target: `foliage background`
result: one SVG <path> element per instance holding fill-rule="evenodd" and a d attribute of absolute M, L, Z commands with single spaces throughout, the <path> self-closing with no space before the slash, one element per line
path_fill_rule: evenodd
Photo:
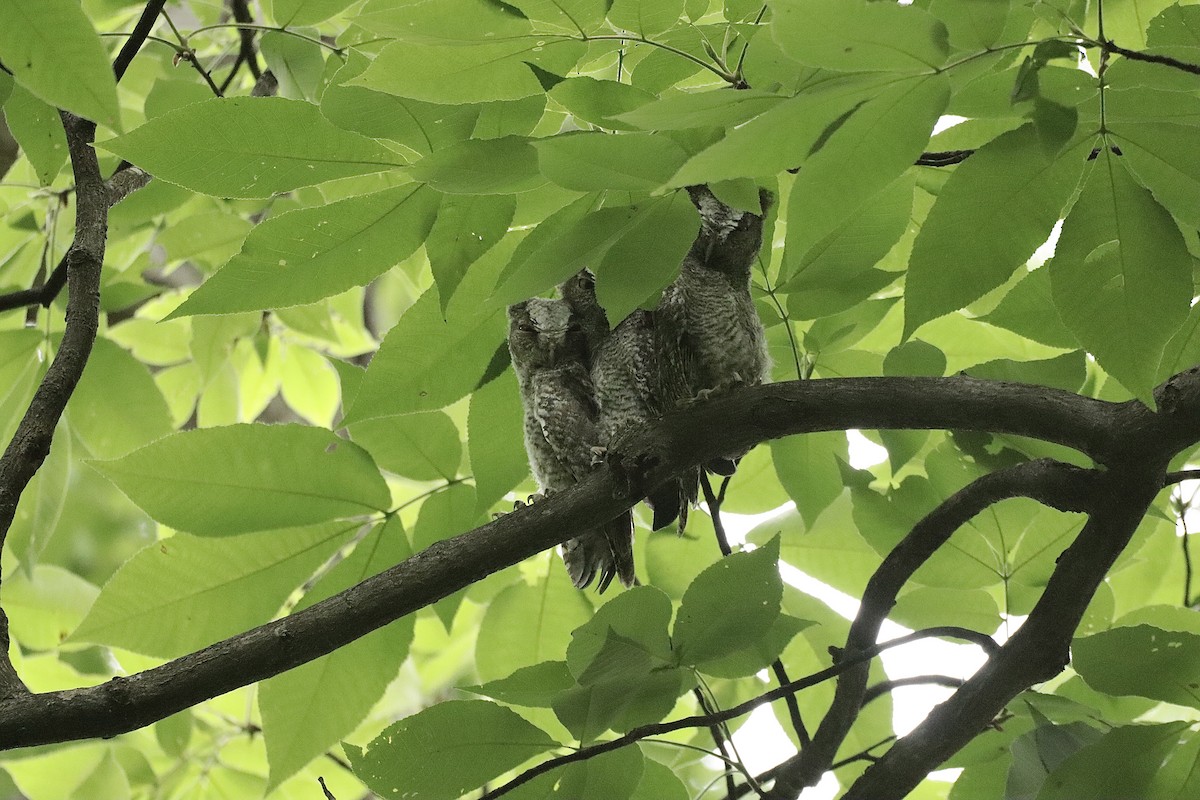
<path fill-rule="evenodd" d="M 265 0 L 239 29 L 222 3 L 173 2 L 118 85 L 109 64 L 143 7 L 123 0 L 49 0 L 0 6 L 0 100 L 20 153 L 0 184 L 0 284 L 15 291 L 42 283 L 71 243 L 72 182 L 57 106 L 95 120 L 103 174 L 131 161 L 155 179 L 111 208 L 98 342 L 45 463 L 23 497 L 3 552 L 3 592 L 18 672 L 34 692 L 93 685 L 164 662 L 326 598 L 434 543 L 478 526 L 533 490 L 521 444 L 519 398 L 504 347 L 504 307 L 591 266 L 611 319 L 654 302 L 693 240 L 699 220 L 680 187 L 704 181 L 728 204 L 751 209 L 761 185 L 776 193 L 753 286 L 779 379 L 966 374 L 1038 384 L 1114 401 L 1138 398 L 1200 358 L 1193 290 L 1200 203 L 1198 7 L 1151 0 L 930 0 L 903 7 L 881 2 L 694 0 Z M 723 510 L 750 515 L 790 506 L 748 536 L 758 549 L 721 562 L 710 518 L 697 512 L 685 537 L 639 530 L 637 559 L 645 587 L 601 597 L 573 590 L 553 553 L 508 568 L 312 663 L 114 739 L 10 751 L 1 762 L 15 793 L 42 798 L 316 797 L 318 774 L 339 799 L 375 791 L 421 786 L 421 797 L 457 797 L 564 746 L 697 711 L 691 686 L 702 685 L 713 707 L 728 708 L 766 689 L 755 675 L 778 656 L 794 678 L 824 669 L 849 624 L 818 600 L 779 582 L 775 556 L 853 596 L 917 519 L 983 472 L 1043 455 L 1089 465 L 1077 451 L 1007 435 L 895 430 L 864 433 L 889 453 L 870 471 L 850 468 L 844 431 L 778 439 L 751 452 L 729 486 Z M 1147 799 L 1195 794 L 1195 658 L 1161 656 L 1200 648 L 1186 539 L 1175 531 L 1186 500 L 1164 492 L 1084 616 L 1072 670 L 1009 706 L 1010 717 L 949 762 L 966 770 L 954 786 L 926 781 L 914 798 L 1078 797 L 1123 786 Z M 971 521 L 915 575 L 889 617 L 913 629 L 951 624 L 989 633 L 1028 613 L 1082 517 L 1011 499 Z M 560 797 L 698 798 L 716 780 L 710 731 L 696 727 L 555 772 Z M 10 439 L 62 333 L 62 302 L 0 318 L 0 434 Z M 852 758 L 892 736 L 889 699 L 867 705 L 840 755 Z M 804 720 L 817 720 L 833 693 L 827 682 L 796 695 Z M 278 78 L 278 97 L 249 97 L 264 65 Z M 470 730 L 517 745 L 454 749 Z M 1065 217 L 1052 261 L 1031 258 Z M 847 786 L 868 763 L 860 758 L 836 770 Z M 774 703 L 783 728 L 799 742 L 786 706 Z M 931 136 L 945 114 L 967 119 Z M 545 778 L 524 796 L 549 796 Z"/>

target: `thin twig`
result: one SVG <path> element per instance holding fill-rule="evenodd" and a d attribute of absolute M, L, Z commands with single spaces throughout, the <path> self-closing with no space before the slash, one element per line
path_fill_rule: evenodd
<path fill-rule="evenodd" d="M 1118 54 L 1133 60 L 1168 66 L 1191 74 L 1200 75 L 1200 65 L 1186 62 L 1167 56 L 1130 50 L 1120 46 L 1110 40 L 1106 40 L 1101 32 L 1101 38 L 1097 43 L 1103 51 Z"/>
<path fill-rule="evenodd" d="M 728 764 L 732 764 L 724 728 L 719 724 L 714 724 L 708 728 L 723 761 Z M 711 717 L 715 712 L 714 708 L 710 705 L 701 688 L 698 686 L 693 689 L 693 694 L 703 714 Z M 735 782 L 733 772 L 726 768 L 724 775 L 727 791 L 732 792 L 735 787 Z"/>
<path fill-rule="evenodd" d="M 132 61 L 151 32 L 158 17 L 165 5 L 166 0 L 150 0 L 144 8 L 141 16 L 115 58 L 113 65 L 114 74 L 117 81 L 121 80 Z"/>
<path fill-rule="evenodd" d="M 1176 484 L 1186 480 L 1195 480 L 1200 479 L 1200 470 L 1194 469 L 1166 473 L 1163 482 L 1163 488 Z"/>
<path fill-rule="evenodd" d="M 950 676 L 930 674 L 886 680 L 869 687 L 864 694 L 863 701 L 864 706 L 894 690 L 901 687 L 919 685 L 934 685 L 952 688 L 960 687 L 964 680 Z"/>
<path fill-rule="evenodd" d="M 718 544 L 724 557 L 732 553 L 719 511 L 731 478 L 727 476 L 723 479 L 719 493 L 714 492 L 706 472 L 701 470 L 700 480 Z M 792 694 L 784 697 L 788 710 L 790 719 L 798 741 L 802 747 L 809 743 L 810 735 L 803 721 L 798 702 Z M 777 658 L 771 664 L 772 671 L 780 685 L 789 684 L 790 678 L 781 660 Z"/>

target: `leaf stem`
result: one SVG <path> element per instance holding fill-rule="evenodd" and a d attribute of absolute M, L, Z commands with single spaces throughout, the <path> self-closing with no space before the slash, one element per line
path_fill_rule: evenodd
<path fill-rule="evenodd" d="M 308 36 L 284 27 L 263 25 L 255 23 L 229 22 L 204 26 L 193 30 L 189 36 L 193 36 L 215 30 L 224 29 L 253 30 L 264 32 L 274 32 L 288 35 L 315 44 L 331 51 L 340 57 L 345 58 L 345 49 L 325 42 L 317 38 Z"/>
<path fill-rule="evenodd" d="M 716 75 L 726 82 L 732 85 L 737 85 L 737 78 L 725 70 L 679 48 L 641 36 L 630 34 L 611 34 L 593 35 L 583 34 L 577 39 L 584 42 L 593 41 L 632 41 L 656 47 L 680 56 L 700 66 Z"/>

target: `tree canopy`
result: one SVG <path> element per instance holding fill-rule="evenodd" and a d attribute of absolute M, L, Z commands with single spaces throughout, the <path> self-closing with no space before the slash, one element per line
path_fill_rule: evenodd
<path fill-rule="evenodd" d="M 1200 441 L 1200 317 L 1195 281 L 1200 235 L 1200 6 L 1156 0 L 419 0 L 6 0 L 0 9 L 0 507 L 0 797 L 56 798 L 543 798 L 629 800 L 789 798 L 831 773 L 847 799 L 995 800 L 1118 797 L 1166 800 L 1200 796 L 1200 625 L 1189 545 L 1191 464 Z M 762 214 L 760 188 L 773 194 L 752 286 L 774 362 L 772 383 L 707 397 L 627 435 L 579 486 L 514 510 L 534 490 L 522 441 L 521 403 L 505 342 L 505 306 L 552 289 L 586 266 L 612 322 L 658 302 L 701 225 L 685 188 L 700 183 L 730 207 Z M 642 586 L 601 595 L 572 588 L 554 545 L 625 510 L 678 471 L 753 446 L 730 480 L 711 479 L 684 535 L 650 531 L 640 505 L 635 555 Z M 917 729 L 897 738 L 880 652 L 933 636 L 971 642 L 988 660 L 965 682 L 932 665 L 920 681 L 954 689 Z M 773 711 L 796 754 L 756 776 L 730 740 L 755 707 Z M 853 621 L 782 578 L 786 564 L 862 601 Z M 887 454 L 872 467 L 853 466 L 848 437 L 859 432 Z M 743 545 L 729 546 L 730 514 L 762 515 Z M 885 619 L 914 632 L 881 640 Z M 939 767 L 962 770 L 953 782 L 926 778 Z"/>

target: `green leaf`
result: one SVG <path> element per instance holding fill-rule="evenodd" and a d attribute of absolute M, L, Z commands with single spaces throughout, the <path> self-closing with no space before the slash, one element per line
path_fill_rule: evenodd
<path fill-rule="evenodd" d="M 381 468 L 410 479 L 419 481 L 450 480 L 456 476 L 461 457 L 461 446 L 458 429 L 448 415 L 440 410 L 409 415 L 368 420 L 353 425 L 349 429 L 352 439 L 363 447 Z"/>
<path fill-rule="evenodd" d="M 888 617 L 907 627 L 918 629 L 946 625 L 959 625 L 973 630 L 986 631 L 997 630 L 1001 623 L 1001 617 L 995 601 L 986 591 L 942 588 L 917 587 L 901 595 Z"/>
<path fill-rule="evenodd" d="M 340 13 L 352 4 L 355 0 L 270 0 L 271 15 L 281 28 L 304 26 L 324 21 Z"/>
<path fill-rule="evenodd" d="M 547 661 L 516 670 L 512 675 L 477 686 L 460 687 L 465 691 L 490 697 L 507 703 L 525 706 L 549 708 L 553 700 L 559 693 L 573 687 L 575 680 L 564 661 Z"/>
<path fill-rule="evenodd" d="M 833 79 L 768 108 L 742 124 L 731 127 L 724 138 L 693 156 L 672 179 L 671 184 L 681 186 L 746 177 L 766 176 L 801 167 L 823 141 L 857 109 L 878 95 L 882 88 L 894 82 L 894 78 L 883 79 L 876 75 L 859 76 L 855 75 Z"/>
<path fill-rule="evenodd" d="M 171 432 L 173 427 L 167 405 L 147 368 L 127 352 L 103 336 L 96 341 L 81 379 L 67 407 L 71 425 L 94 457 L 111 458 L 125 454 Z"/>
<path fill-rule="evenodd" d="M 472 139 L 448 146 L 427 156 L 412 167 L 411 176 L 416 180 L 427 183 L 439 191 L 451 194 L 506 194 L 530 190 L 545 183 L 538 173 L 537 153 L 527 139 L 519 136 L 505 136 L 493 139 Z"/>
<path fill-rule="evenodd" d="M 679 266 L 692 246 L 700 225 L 699 215 L 684 192 L 674 192 L 666 196 L 648 201 L 645 212 L 606 252 L 595 268 L 597 298 L 611 319 L 620 320 L 636 308 L 656 302 L 659 293 L 677 276 Z"/>
<path fill-rule="evenodd" d="M 364 750 L 349 745 L 345 748 L 355 774 L 380 796 L 441 799 L 456 797 L 483 784 L 529 759 L 557 747 L 557 743 L 543 731 L 527 722 L 514 712 L 496 704 L 479 700 L 455 700 L 439 703 L 389 726 Z"/>
<path fill-rule="evenodd" d="M 53 107 L 37 98 L 20 84 L 15 84 L 3 108 L 5 120 L 13 137 L 20 146 L 22 152 L 34 168 L 40 183 L 48 187 L 56 178 L 68 158 L 66 138 L 60 116 Z"/>
<path fill-rule="evenodd" d="M 980 50 L 992 47 L 999 39 L 1009 18 L 1011 5 L 1007 0 L 933 0 L 928 10 L 947 27 L 950 45 L 963 50 Z"/>
<path fill-rule="evenodd" d="M 240 253 L 190 296 L 167 319 L 196 314 L 222 314 L 308 304 L 366 284 L 417 249 L 433 226 L 437 202 L 436 194 L 422 186 L 406 185 L 367 195 L 350 197 L 327 205 L 293 211 L 268 219 L 249 233 Z"/>
<path fill-rule="evenodd" d="M 947 30 L 941 21 L 918 7 L 871 3 L 861 0 L 788 0 L 773 5 L 772 36 L 786 54 L 802 64 L 842 71 L 870 71 L 927 72 L 944 64 L 949 52 Z"/>
<path fill-rule="evenodd" d="M 503 40 L 518 38 L 531 32 L 530 22 L 509 4 L 487 0 L 441 0 L 435 3 L 424 0 L 368 0 L 355 17 L 355 22 L 366 29 L 387 39 L 397 39 L 410 42 L 469 44 L 486 39 Z"/>
<path fill-rule="evenodd" d="M 829 431 L 787 437 L 770 441 L 770 450 L 776 474 L 781 484 L 795 503 L 806 526 L 811 527 L 820 515 L 843 491 L 842 478 L 838 462 L 848 460 L 848 446 L 844 431 Z"/>
<path fill-rule="evenodd" d="M 1093 139 L 1089 135 L 1053 156 L 1044 152 L 1033 125 L 1026 125 L 986 144 L 960 166 L 947 181 L 915 241 L 908 269 L 905 308 L 905 337 L 922 324 L 966 305 L 1004 282 L 1048 237 L 1080 180 Z"/>
<path fill-rule="evenodd" d="M 477 512 L 481 513 L 492 506 L 530 474 L 523 441 L 523 410 L 515 374 L 510 370 L 505 370 L 500 376 L 476 390 L 471 397 L 467 427 L 471 469 L 475 482 L 477 501 Z"/>
<path fill-rule="evenodd" d="M 44 102 L 113 128 L 120 124 L 115 78 L 105 49 L 86 15 L 74 0 L 39 0 L 35 3 L 18 0 L 0 5 L 0 59 L 19 83 Z"/>
<path fill-rule="evenodd" d="M 406 658 L 413 635 L 413 619 L 411 615 L 372 632 L 331 653 L 259 684 L 258 700 L 270 769 L 268 792 L 354 730 L 380 698 Z M 412 554 L 399 518 L 391 517 L 355 546 L 355 550 L 314 585 L 295 607 L 298 612 L 398 563 Z"/>
<path fill-rule="evenodd" d="M 42 564 L 33 568 L 30 575 L 23 571 L 7 576 L 4 582 L 2 595 L 11 633 L 24 648 L 35 650 L 55 650 L 81 622 L 92 606 L 99 592 L 97 588 L 83 578 L 57 566 Z"/>
<path fill-rule="evenodd" d="M 1071 754 L 1049 774 L 1037 796 L 1038 800 L 1073 800 L 1080 797 L 1144 797 L 1149 786 L 1161 769 L 1164 759 L 1178 746 L 1180 734 L 1189 726 L 1185 721 L 1155 725 L 1133 725 L 1114 728 L 1092 743 Z"/>
<path fill-rule="evenodd" d="M 507 41 L 491 41 L 467 45 L 396 42 L 385 47 L 363 74 L 348 83 L 395 95 L 442 104 L 471 103 L 521 99 L 545 91 L 532 66 L 560 76 L 572 68 L 585 50 L 585 44 L 577 41 L 521 38 Z"/>
<path fill-rule="evenodd" d="M 548 178 L 563 187 L 580 191 L 615 189 L 633 191 L 654 190 L 666 183 L 687 158 L 687 153 L 670 138 L 643 133 L 610 134 L 597 131 L 588 132 L 578 131 L 535 141 L 540 171 Z"/>
<path fill-rule="evenodd" d="M 318 100 L 322 81 L 326 72 L 325 55 L 327 51 L 317 43 L 271 30 L 263 34 L 259 41 L 259 48 L 268 67 L 278 80 L 278 96 L 314 102 Z"/>
<path fill-rule="evenodd" d="M 1065 221 L 1054 259 L 1048 265 L 1055 304 L 1063 321 L 1106 371 L 1139 397 L 1150 404 L 1164 347 L 1186 318 L 1192 294 L 1192 259 L 1172 217 L 1129 174 L 1121 160 L 1106 152 L 1098 158 L 1077 203 Z"/>
<path fill-rule="evenodd" d="M 897 346 L 887 353 L 884 359 L 884 374 L 890 376 L 909 376 L 940 377 L 945 374 L 947 361 L 944 353 L 936 347 L 926 342 L 914 339 Z"/>
<path fill-rule="evenodd" d="M 443 313 L 470 266 L 505 235 L 512 220 L 516 202 L 511 195 L 447 195 L 442 198 L 435 221 L 426 241 L 425 247 L 433 277 L 437 287 Z"/>
<path fill-rule="evenodd" d="M 486 681 L 509 675 L 517 669 L 548 660 L 562 660 L 565 655 L 569 633 L 591 617 L 591 607 L 583 594 L 572 586 L 561 563 L 554 559 L 545 564 L 548 574 L 534 585 L 523 582 L 506 588 L 491 601 L 479 627 L 475 650 L 478 675 Z"/>
<path fill-rule="evenodd" d="M 387 509 L 391 494 L 366 451 L 324 429 L 295 425 L 242 425 L 219 428 L 195 429 L 168 436 L 117 460 L 89 462 L 152 517 L 175 528 L 203 535 L 219 536 L 312 523 Z"/>
<path fill-rule="evenodd" d="M 639 782 L 634 792 L 631 796 L 631 800 L 688 800 L 690 795 L 687 789 L 671 768 L 652 759 L 643 759 L 644 768 Z"/>
<path fill-rule="evenodd" d="M 706 569 L 692 583 L 684 595 L 673 630 L 673 640 L 679 664 L 692 665 L 723 656 L 757 640 L 770 629 L 778 615 L 782 596 L 782 582 L 778 569 L 779 543 L 777 538 L 752 552 L 735 554 L 722 559 Z"/>
<path fill-rule="evenodd" d="M 779 95 L 752 89 L 738 91 L 723 89 L 712 91 L 670 94 L 615 116 L 619 120 L 642 129 L 653 130 L 678 130 L 709 126 L 734 128 L 737 124 L 763 113 L 786 100 Z"/>
<path fill-rule="evenodd" d="M 19 560 L 24 577 L 30 577 L 48 543 L 55 533 L 67 507 L 67 498 L 75 462 L 69 426 L 61 419 L 55 430 L 49 453 L 35 475 L 21 495 L 7 540 L 7 546 Z"/>
<path fill-rule="evenodd" d="M 883 91 L 874 99 L 857 109 L 806 162 L 796 179 L 789 200 L 789 246 L 805 252 L 829 235 L 910 167 L 927 145 L 933 126 L 945 108 L 949 95 L 949 81 L 940 75 L 903 81 Z M 836 186 L 837 192 L 822 191 L 823 187 Z"/>
<path fill-rule="evenodd" d="M 317 107 L 303 101 L 266 97 L 218 98 L 185 106 L 150 120 L 126 135 L 96 143 L 101 148 L 128 160 L 160 179 L 203 193 L 225 197 L 261 198 L 338 178 L 379 172 L 405 165 L 401 157 L 364 136 L 337 128 L 322 117 Z M 189 158 L 179 158 L 180 152 L 188 152 Z"/>
<path fill-rule="evenodd" d="M 71 641 L 96 642 L 164 658 L 177 657 L 271 620 L 288 596 L 351 537 L 358 524 L 349 523 L 327 523 L 315 526 L 268 531 L 214 539 L 179 534 L 147 546 L 119 568 L 103 588 L 91 611 L 72 635 Z"/>
<path fill-rule="evenodd" d="M 591 196 L 585 196 L 548 221 L 550 227 L 535 239 L 531 236 L 516 251 L 493 295 L 492 302 L 511 304 L 538 294 L 560 283 L 586 266 L 601 264 L 600 275 L 608 268 L 616 270 L 618 275 L 631 276 L 625 265 L 607 260 L 610 250 L 628 255 L 645 239 L 650 225 L 656 219 L 668 219 L 679 225 L 698 224 L 698 216 L 671 198 L 652 198 L 634 205 L 611 207 L 581 214 L 593 201 Z M 671 262 L 650 264 L 639 255 L 636 264 L 654 268 L 651 274 L 638 276 L 639 284 L 629 287 L 613 286 L 598 290 L 601 302 L 624 303 L 629 309 L 645 300 L 654 290 L 668 284 L 683 253 Z M 674 255 L 688 232 L 686 227 L 664 236 L 664 247 L 660 257 Z M 614 289 L 616 297 L 607 297 Z"/>
<path fill-rule="evenodd" d="M 350 50 L 346 63 L 333 79 L 337 82 L 327 87 L 321 97 L 321 113 L 339 127 L 372 137 L 392 139 L 420 155 L 470 137 L 480 112 L 479 106 L 469 104 L 441 105 L 395 96 L 358 86 L 342 85 L 359 74 L 372 62 L 356 50 Z"/>
<path fill-rule="evenodd" d="M 617 118 L 655 100 L 654 95 L 625 83 L 612 80 L 601 80 L 588 76 L 568 77 L 547 93 L 550 98 L 562 106 L 576 118 L 600 127 L 615 130 L 635 130 L 636 126 L 622 121 Z"/>
<path fill-rule="evenodd" d="M 1075 337 L 1060 318 L 1052 297 L 1050 270 L 1040 267 L 1025 275 L 1016 285 L 1011 288 L 997 307 L 979 319 L 991 324 L 1001 327 L 1038 342 L 1054 347 L 1074 348 L 1079 346 Z"/>
<path fill-rule="evenodd" d="M 1165 629 L 1146 624 L 1129 626 L 1122 626 L 1075 640 L 1072 646 L 1073 666 L 1089 685 L 1098 691 L 1119 696 L 1134 695 L 1191 707 L 1200 707 L 1194 688 L 1200 681 L 1200 633 Z"/>
<path fill-rule="evenodd" d="M 685 0 L 613 0 L 606 17 L 615 27 L 636 33 L 644 37 L 653 36 L 674 27 L 683 13 Z"/>
<path fill-rule="evenodd" d="M 1200 226 L 1200 166 L 1187 144 L 1194 141 L 1196 127 L 1155 121 L 1137 122 L 1132 120 L 1114 123 L 1112 134 L 1131 170 L 1165 207 L 1179 219 L 1194 227 Z"/>
<path fill-rule="evenodd" d="M 503 309 L 483 304 L 500 267 L 511 256 L 511 237 L 483 256 L 469 271 L 442 315 L 437 287 L 430 288 L 407 310 L 387 335 L 373 359 L 343 420 L 343 424 L 441 408 L 463 397 L 475 389 L 505 338 L 507 326 Z"/>
<path fill-rule="evenodd" d="M 863 204 L 844 222 L 822 239 L 803 251 L 800 242 L 810 239 L 802 227 L 798 229 L 788 228 L 788 238 L 798 243 L 786 245 L 780 273 L 780 290 L 801 293 L 811 289 L 846 282 L 866 272 L 881 260 L 908 228 L 913 204 L 914 178 L 909 174 L 903 174 Z"/>
<path fill-rule="evenodd" d="M 797 634 L 815 623 L 807 620 L 801 620 L 786 614 L 781 613 L 775 620 L 770 629 L 764 636 L 740 649 L 720 658 L 705 662 L 700 668 L 706 675 L 728 679 L 748 678 L 768 668 L 774 661 L 778 659 L 791 641 Z"/>
<path fill-rule="evenodd" d="M 578 684 L 559 695 L 553 702 L 552 707 L 560 722 L 581 742 L 591 741 L 608 729 L 623 731 L 664 719 L 674 707 L 677 698 L 690 683 L 690 676 L 683 670 L 666 666 L 640 644 L 609 630 L 588 671 L 580 676 Z"/>
<path fill-rule="evenodd" d="M 553 797 L 574 800 L 625 800 L 632 797 L 642 777 L 645 759 L 638 744 L 616 750 L 596 757 L 568 765 L 564 771 Z"/>
<path fill-rule="evenodd" d="M 621 593 L 601 606 L 590 620 L 572 632 L 572 639 L 567 651 L 567 664 L 576 678 L 583 682 L 586 674 L 595 678 L 596 659 L 603 649 L 611 634 L 615 634 L 647 655 L 647 664 L 657 660 L 659 667 L 671 661 L 671 643 L 668 631 L 672 615 L 672 607 L 669 597 L 654 587 L 640 586 Z"/>
<path fill-rule="evenodd" d="M 604 20 L 606 10 L 609 4 L 606 0 L 513 0 L 509 5 L 521 10 L 529 19 L 550 23 L 572 32 L 590 32 L 600 25 Z"/>

